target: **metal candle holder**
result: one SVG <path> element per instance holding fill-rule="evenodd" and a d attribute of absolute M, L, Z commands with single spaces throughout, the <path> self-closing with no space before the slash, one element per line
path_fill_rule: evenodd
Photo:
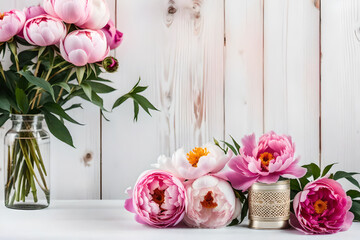
<path fill-rule="evenodd" d="M 281 229 L 290 227 L 288 222 L 290 215 L 290 180 L 283 180 L 272 184 L 254 183 L 249 190 L 249 227 L 256 229 Z"/>

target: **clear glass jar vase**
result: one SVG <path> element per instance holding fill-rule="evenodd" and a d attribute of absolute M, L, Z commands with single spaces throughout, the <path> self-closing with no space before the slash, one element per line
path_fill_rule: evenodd
<path fill-rule="evenodd" d="M 43 128 L 42 124 L 44 119 L 43 115 L 11 115 L 12 126 L 5 136 L 5 162 L 4 166 L 5 184 L 5 206 L 14 209 L 40 209 L 48 207 L 50 203 L 50 177 L 49 173 L 50 167 L 50 135 Z"/>

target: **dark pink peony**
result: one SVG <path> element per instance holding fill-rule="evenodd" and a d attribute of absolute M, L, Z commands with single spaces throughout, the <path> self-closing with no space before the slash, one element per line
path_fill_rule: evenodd
<path fill-rule="evenodd" d="M 312 182 L 308 183 L 305 187 L 303 191 L 298 193 L 294 198 L 293 205 L 295 216 L 292 215 L 290 222 L 294 228 L 307 234 L 330 234 L 349 229 L 355 216 L 349 210 L 352 205 L 351 197 L 347 196 L 341 185 L 333 179 L 322 178 Z"/>
<path fill-rule="evenodd" d="M 115 25 L 112 20 L 109 20 L 109 21 L 104 28 L 101 29 L 104 33 L 106 37 L 108 45 L 109 46 L 111 50 L 115 49 L 120 46 L 121 43 L 123 39 L 123 33 L 122 33 L 116 29 Z"/>
<path fill-rule="evenodd" d="M 147 224 L 154 227 L 161 228 L 169 227 L 177 225 L 183 218 L 185 214 L 186 196 L 185 188 L 181 181 L 170 173 L 168 172 L 157 170 L 150 170 L 152 171 L 147 171 L 140 176 L 135 186 L 133 191 L 129 190 L 128 191 L 130 198 L 125 201 L 125 208 L 129 211 L 136 214 L 135 220 L 140 223 Z"/>
<path fill-rule="evenodd" d="M 255 135 L 245 136 L 242 140 L 243 147 L 240 150 L 240 155 L 233 157 L 228 164 L 231 170 L 224 173 L 225 177 L 229 180 L 234 188 L 245 191 L 255 182 L 260 182 L 269 184 L 277 182 L 280 176 L 287 178 L 299 178 L 305 175 L 307 169 L 298 166 L 299 159 L 294 157 L 295 147 L 290 137 L 285 135 L 278 135 L 274 132 L 270 132 L 261 137 L 258 144 L 256 144 Z"/>

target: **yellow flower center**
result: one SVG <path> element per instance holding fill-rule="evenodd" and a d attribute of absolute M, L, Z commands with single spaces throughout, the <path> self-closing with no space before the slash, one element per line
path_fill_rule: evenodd
<path fill-rule="evenodd" d="M 204 196 L 204 200 L 201 202 L 200 202 L 203 207 L 206 208 L 212 209 L 217 207 L 218 205 L 215 201 L 214 203 L 214 199 L 212 195 L 212 191 L 210 191 Z"/>
<path fill-rule="evenodd" d="M 202 156 L 206 156 L 210 153 L 209 152 L 206 148 L 199 148 L 197 147 L 188 153 L 187 154 L 187 159 L 192 166 L 193 167 L 197 167 L 197 165 L 199 161 Z"/>
<path fill-rule="evenodd" d="M 319 200 L 316 201 L 314 205 L 314 209 L 317 214 L 322 214 L 327 208 L 327 201 L 323 201 L 319 199 Z"/>
<path fill-rule="evenodd" d="M 2 20 L 4 18 L 5 14 L 6 13 L 1 13 L 0 11 L 0 20 Z"/>
<path fill-rule="evenodd" d="M 260 157 L 261 163 L 263 167 L 268 167 L 270 163 L 270 161 L 274 159 L 274 157 L 271 153 L 265 152 L 261 154 Z"/>
<path fill-rule="evenodd" d="M 152 201 L 153 201 L 159 205 L 160 208 L 163 203 L 164 203 L 165 199 L 165 190 L 161 190 L 158 188 L 155 189 L 153 194 L 149 194 L 152 196 Z"/>

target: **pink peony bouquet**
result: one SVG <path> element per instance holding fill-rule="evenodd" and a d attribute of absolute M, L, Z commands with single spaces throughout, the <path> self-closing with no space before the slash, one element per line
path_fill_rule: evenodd
<path fill-rule="evenodd" d="M 126 201 L 125 208 L 129 211 L 135 213 L 138 222 L 147 224 L 154 227 L 167 227 L 174 226 L 183 220 L 185 224 L 191 227 L 210 228 L 219 228 L 228 225 L 240 216 L 241 205 L 232 188 L 230 183 L 215 175 L 223 169 L 231 157 L 231 153 L 226 154 L 214 144 L 207 144 L 201 147 L 197 147 L 187 153 L 182 149 L 177 150 L 172 157 L 160 156 L 157 164 L 153 164 L 158 170 L 148 171 L 142 174 L 135 185 L 134 190 L 127 191 L 130 198 Z"/>
<path fill-rule="evenodd" d="M 63 120 L 76 124 L 80 124 L 67 113 L 70 110 L 82 108 L 80 103 L 74 102 L 78 98 L 91 102 L 100 108 L 102 113 L 111 111 L 105 109 L 101 95 L 110 93 L 116 90 L 109 85 L 110 81 L 100 77 L 102 72 L 115 72 L 119 66 L 119 62 L 113 57 L 109 56 L 110 50 L 119 47 L 123 39 L 123 34 L 117 30 L 114 23 L 110 18 L 109 8 L 106 0 L 43 0 L 43 6 L 33 6 L 22 10 L 13 10 L 5 12 L 0 12 L 0 54 L 9 65 L 4 68 L 0 61 L 0 128 L 13 114 L 26 115 L 43 115 L 50 131 L 55 137 L 69 145 L 74 146 L 72 137 Z M 41 186 L 47 186 L 45 179 L 46 174 L 40 150 L 35 154 L 31 154 L 30 159 L 26 159 L 29 149 L 38 149 L 37 142 L 28 140 L 25 147 L 17 142 L 12 149 L 13 156 L 21 156 L 7 159 L 9 176 L 17 176 L 17 179 L 7 178 L 5 193 L 7 204 L 15 204 L 13 195 L 26 197 L 31 193 L 24 186 L 32 186 L 35 181 Z M 134 100 L 135 120 L 137 120 L 140 106 L 148 113 L 156 109 L 142 94 L 147 88 L 139 85 L 140 79 L 137 84 L 126 94 L 118 98 L 113 105 L 113 109 L 130 99 Z M 15 165 L 15 160 L 17 165 L 27 165 L 26 171 L 21 168 L 10 168 Z M 32 189 L 33 199 L 37 202 L 36 189 Z M 46 187 L 41 187 L 48 197 L 50 190 Z M 27 139 L 28 135 L 20 136 Z M 21 200 L 17 197 L 16 202 Z"/>
<path fill-rule="evenodd" d="M 248 207 L 247 189 L 255 182 L 260 182 L 268 184 L 289 178 L 291 187 L 292 208 L 291 225 L 296 229 L 307 234 L 319 234 L 334 233 L 349 229 L 354 219 L 360 221 L 360 192 L 356 190 L 350 190 L 345 192 L 337 180 L 344 178 L 360 188 L 359 182 L 352 176 L 358 173 L 348 173 L 340 170 L 334 174 L 327 174 L 334 164 L 325 167 L 323 171 L 314 163 L 302 166 L 298 166 L 299 158 L 295 157 L 295 147 L 291 137 L 270 132 L 261 136 L 257 144 L 254 135 L 246 136 L 242 139 L 243 148 L 233 139 L 233 144 L 224 141 L 225 147 L 224 149 L 216 139 L 214 144 L 206 144 L 187 152 L 183 149 L 178 149 L 171 157 L 160 156 L 157 163 L 152 165 L 158 170 L 147 171 L 141 175 L 136 184 L 134 190 L 128 190 L 129 198 L 124 205 L 127 210 L 134 213 L 137 221 L 154 227 L 167 227 L 174 226 L 182 221 L 188 226 L 202 228 L 217 228 L 240 224 L 247 215 Z"/>

